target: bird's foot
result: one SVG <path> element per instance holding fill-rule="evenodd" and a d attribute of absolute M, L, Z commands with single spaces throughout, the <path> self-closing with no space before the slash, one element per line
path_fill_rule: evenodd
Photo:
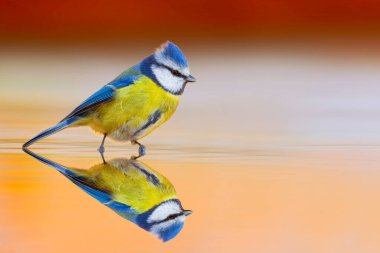
<path fill-rule="evenodd" d="M 100 154 L 104 164 L 106 163 L 104 156 L 105 149 L 104 146 L 100 146 L 98 149 L 98 151 Z"/>
<path fill-rule="evenodd" d="M 141 156 L 145 156 L 146 154 L 146 147 L 144 145 L 140 145 L 139 148 L 139 154 L 140 158 Z"/>
<path fill-rule="evenodd" d="M 102 141 L 98 149 L 98 153 L 99 151 L 102 155 L 105 151 L 104 145 L 105 141 L 105 140 L 107 136 L 107 134 L 104 134 Z"/>
<path fill-rule="evenodd" d="M 102 154 L 106 151 L 105 150 L 104 146 L 100 146 L 98 149 L 98 152 Z"/>
<path fill-rule="evenodd" d="M 138 156 L 131 156 L 131 159 L 135 160 L 141 157 L 146 155 L 146 147 L 140 143 L 136 141 L 132 141 L 132 144 L 135 145 L 135 144 L 139 145 L 139 150 L 138 148 L 139 154 Z"/>

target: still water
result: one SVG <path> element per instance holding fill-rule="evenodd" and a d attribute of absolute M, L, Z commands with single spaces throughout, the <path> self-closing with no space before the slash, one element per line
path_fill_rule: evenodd
<path fill-rule="evenodd" d="M 379 62 L 375 60 L 345 59 L 290 53 L 249 52 L 242 54 L 198 53 L 194 51 L 193 57 L 189 57 L 192 71 L 199 81 L 187 88 L 177 111 L 170 121 L 142 141 L 147 147 L 148 155 L 140 160 L 172 183 L 184 208 L 194 211 L 187 218 L 182 231 L 173 239 L 166 243 L 117 214 L 87 194 L 56 170 L 38 161 L 20 150 L 22 143 L 42 130 L 56 123 L 81 101 L 139 58 L 143 53 L 127 60 L 117 55 L 108 56 L 98 52 L 86 55 L 4 53 L 0 65 L 1 97 L 0 106 L 0 252 L 269 252 L 380 252 L 380 168 L 380 87 Z M 83 128 L 66 130 L 44 140 L 31 148 L 35 153 L 70 168 L 87 169 L 103 162 L 96 150 L 102 138 Z M 138 150 L 129 144 L 107 142 L 106 160 L 127 159 Z"/>

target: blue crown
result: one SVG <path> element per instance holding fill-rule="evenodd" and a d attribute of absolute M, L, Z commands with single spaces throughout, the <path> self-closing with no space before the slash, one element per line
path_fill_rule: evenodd
<path fill-rule="evenodd" d="M 169 41 L 168 41 L 162 45 L 157 51 L 156 54 L 169 59 L 176 63 L 182 67 L 188 67 L 188 64 L 186 59 L 180 48 L 173 43 Z"/>

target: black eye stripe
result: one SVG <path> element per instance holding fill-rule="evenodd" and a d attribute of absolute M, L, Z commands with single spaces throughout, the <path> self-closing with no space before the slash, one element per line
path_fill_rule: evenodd
<path fill-rule="evenodd" d="M 184 79 L 188 78 L 187 77 L 181 73 L 179 71 L 172 68 L 168 66 L 163 64 L 157 63 L 157 65 L 163 67 L 167 69 L 174 75 L 178 77 L 180 77 Z"/>
<path fill-rule="evenodd" d="M 171 70 L 171 73 L 176 76 L 181 77 L 182 77 L 181 73 L 179 71 L 175 70 Z"/>

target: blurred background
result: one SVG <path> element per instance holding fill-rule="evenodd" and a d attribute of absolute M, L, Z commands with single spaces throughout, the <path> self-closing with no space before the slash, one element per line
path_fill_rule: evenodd
<path fill-rule="evenodd" d="M 218 1 L 48 1 L 44 0 L 28 1 L 0 0 L 0 252 L 129 252 L 211 252 L 380 252 L 380 220 L 379 216 L 380 174 L 378 167 L 380 160 L 380 2 L 375 0 L 317 1 L 286 0 Z M 148 156 L 141 159 L 168 178 L 176 188 L 185 207 L 193 210 L 182 232 L 168 244 L 164 244 L 116 215 L 83 193 L 55 171 L 35 161 L 20 150 L 22 144 L 40 131 L 56 123 L 82 101 L 125 69 L 140 61 L 167 39 L 175 43 L 184 51 L 197 82 L 187 87 L 177 111 L 171 120 L 142 141 L 148 148 Z M 88 168 L 101 161 L 96 151 L 101 138 L 82 128 L 66 130 L 36 144 L 33 150 L 64 164 L 79 168 Z M 107 158 L 128 157 L 137 150 L 128 144 L 108 142 Z"/>

